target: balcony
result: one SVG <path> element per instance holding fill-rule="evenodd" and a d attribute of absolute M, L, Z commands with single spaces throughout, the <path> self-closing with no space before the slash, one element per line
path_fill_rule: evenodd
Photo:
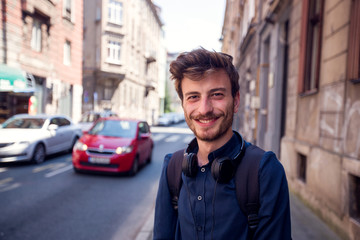
<path fill-rule="evenodd" d="M 146 63 L 149 64 L 156 61 L 156 52 L 154 51 L 148 51 L 145 53 Z"/>

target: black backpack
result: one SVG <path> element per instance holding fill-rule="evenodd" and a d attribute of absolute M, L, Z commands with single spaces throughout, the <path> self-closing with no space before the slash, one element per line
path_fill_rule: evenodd
<path fill-rule="evenodd" d="M 247 217 L 248 221 L 249 232 L 248 239 L 252 239 L 259 222 L 258 211 L 260 206 L 259 201 L 259 191 L 258 172 L 260 161 L 264 155 L 265 151 L 255 145 L 251 145 L 245 149 L 245 152 L 237 168 L 235 175 L 236 194 L 239 205 L 241 209 Z M 182 163 L 185 150 L 180 150 L 173 153 L 167 168 L 167 178 L 170 192 L 172 196 L 172 205 L 177 212 L 178 207 L 178 199 L 182 183 Z"/>

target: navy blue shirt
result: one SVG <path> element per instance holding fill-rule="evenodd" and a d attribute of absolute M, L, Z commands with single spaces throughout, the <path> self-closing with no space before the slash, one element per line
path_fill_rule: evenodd
<path fill-rule="evenodd" d="M 177 240 L 206 239 L 246 240 L 248 231 L 247 222 L 247 217 L 241 210 L 236 197 L 235 186 L 235 180 L 233 179 L 227 184 L 216 183 L 211 174 L 211 164 L 214 159 L 219 157 L 226 156 L 234 159 L 240 151 L 240 139 L 234 134 L 232 138 L 222 147 L 208 155 L 209 162 L 206 166 L 199 167 L 196 177 L 188 177 L 182 174 L 183 185 L 180 191 L 178 205 L 178 216 L 173 208 L 166 175 L 166 170 L 172 154 L 165 155 L 162 173 L 160 179 L 155 209 L 154 236 L 153 240 L 168 240 L 173 239 Z M 283 167 L 273 152 L 266 152 L 260 162 L 259 175 L 260 195 L 259 224 L 253 239 L 274 239 L 284 240 L 291 239 L 291 230 L 289 196 L 287 181 Z M 246 142 L 245 147 L 252 145 Z M 196 153 L 198 148 L 191 150 Z"/>

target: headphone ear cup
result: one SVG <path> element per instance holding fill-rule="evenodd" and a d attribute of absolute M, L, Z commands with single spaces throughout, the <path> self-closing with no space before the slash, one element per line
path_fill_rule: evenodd
<path fill-rule="evenodd" d="M 230 181 L 233 177 L 235 172 L 234 170 L 235 168 L 233 164 L 231 159 L 227 157 L 221 157 L 223 158 L 215 159 L 213 162 L 211 167 L 211 171 L 212 175 L 215 180 L 216 181 L 220 183 L 226 183 Z"/>
<path fill-rule="evenodd" d="M 188 177 L 195 177 L 197 173 L 198 168 L 198 164 L 197 155 L 194 153 L 188 153 L 190 154 L 185 154 L 187 155 L 183 158 L 182 167 L 182 172 Z"/>

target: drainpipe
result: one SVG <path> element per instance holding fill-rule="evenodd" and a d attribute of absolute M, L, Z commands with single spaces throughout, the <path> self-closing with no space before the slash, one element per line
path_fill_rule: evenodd
<path fill-rule="evenodd" d="M 1 4 L 2 8 L 1 7 L 2 19 L 2 30 L 3 48 L 3 59 L 2 63 L 6 64 L 7 62 L 7 23 L 6 25 L 7 19 L 6 14 L 7 12 L 6 7 L 7 5 L 6 0 L 1 0 Z"/>

